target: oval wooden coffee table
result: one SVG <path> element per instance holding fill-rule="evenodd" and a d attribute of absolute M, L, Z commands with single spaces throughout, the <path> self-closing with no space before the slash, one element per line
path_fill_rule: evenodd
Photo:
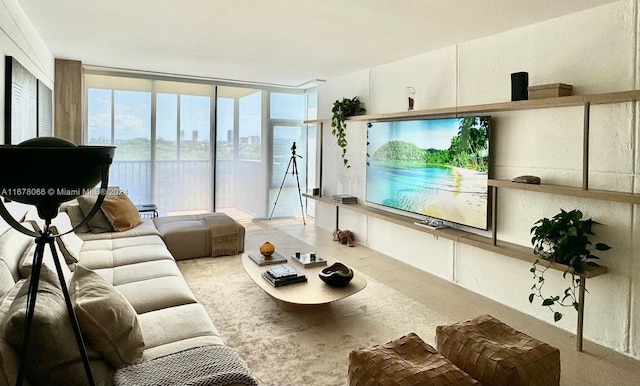
<path fill-rule="evenodd" d="M 367 283 L 363 276 L 354 270 L 354 278 L 345 287 L 332 287 L 326 284 L 319 278 L 318 274 L 325 266 L 306 268 L 291 260 L 288 253 L 281 253 L 288 258 L 287 264 L 294 268 L 300 274 L 304 274 L 307 278 L 307 282 L 293 284 L 280 287 L 274 287 L 261 276 L 270 266 L 259 266 L 249 258 L 249 253 L 245 252 L 242 256 L 242 263 L 244 268 L 251 279 L 270 296 L 279 307 L 284 310 L 291 310 L 306 306 L 316 306 L 330 303 L 334 301 L 342 299 L 358 292 L 365 288 Z M 333 264 L 336 260 L 327 259 L 327 265 Z"/>

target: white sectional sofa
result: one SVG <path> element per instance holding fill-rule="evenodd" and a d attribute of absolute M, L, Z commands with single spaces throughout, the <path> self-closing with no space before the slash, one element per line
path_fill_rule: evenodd
<path fill-rule="evenodd" d="M 143 363 L 149 363 L 153 360 L 193 348 L 224 344 L 219 334 L 203 306 L 197 300 L 184 279 L 153 221 L 149 219 L 135 228 L 121 232 L 71 234 L 64 236 L 57 245 L 63 247 L 60 251 L 67 261 L 76 255 L 80 265 L 97 273 L 120 292 L 135 310 L 144 338 Z M 33 253 L 33 240 L 11 228 L 0 219 L 0 297 L 0 319 L 4 318 L 12 299 L 6 296 L 11 294 L 16 282 L 28 275 L 29 249 Z M 19 362 L 18 354 L 3 336 L 0 340 L 0 385 L 14 384 Z M 92 371 L 97 385 L 112 385 L 118 370 L 113 368 L 89 347 Z M 52 222 L 61 232 L 70 229 L 71 224 L 67 213 L 61 212 Z M 20 212 L 25 207 L 17 204 L 11 208 L 16 219 L 21 219 Z M 72 278 L 74 265 L 64 266 L 66 277 Z M 236 364 L 241 367 L 246 366 L 239 357 Z M 34 218 L 27 213 L 26 219 Z"/>

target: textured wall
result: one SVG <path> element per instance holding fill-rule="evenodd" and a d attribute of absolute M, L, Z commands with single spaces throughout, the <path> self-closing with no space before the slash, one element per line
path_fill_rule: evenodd
<path fill-rule="evenodd" d="M 54 77 L 54 58 L 42 39 L 30 22 L 16 0 L 5 0 L 0 3 L 0 84 L 4 90 L 5 78 L 5 55 L 13 56 L 28 70 L 53 91 Z M 4 91 L 0 94 L 0 141 L 4 143 Z"/>
<path fill-rule="evenodd" d="M 576 95 L 639 89 L 638 0 L 624 0 L 608 5 L 369 69 L 330 80 L 319 87 L 319 118 L 329 118 L 333 100 L 358 95 L 366 104 L 369 114 L 406 111 L 405 86 L 416 87 L 416 109 L 422 109 L 510 101 L 510 72 L 529 71 L 530 85 L 562 82 L 572 84 Z M 604 225 L 595 228 L 598 240 L 608 243 L 613 249 L 600 255 L 610 271 L 607 275 L 588 280 L 585 338 L 630 355 L 640 358 L 640 329 L 637 315 L 640 310 L 640 241 L 637 208 L 632 205 L 513 190 L 501 189 L 499 194 L 497 227 L 499 239 L 530 246 L 529 228 L 540 218 L 554 215 L 561 209 L 577 208 Z M 553 324 L 549 310 L 530 305 L 527 298 L 531 285 L 530 264 L 406 228 L 341 209 L 341 226 L 355 229 L 358 240 L 377 250 Z M 581 186 L 583 107 L 571 107 L 492 114 L 492 169 L 494 178 L 508 178 L 523 174 L 539 175 L 546 183 Z M 638 155 L 640 110 L 637 103 L 592 106 L 589 186 L 596 188 L 640 193 L 640 159 Z M 347 124 L 351 168 L 346 170 L 340 166 L 334 138 L 325 129 L 324 144 L 324 190 L 327 195 L 339 190 L 341 180 L 352 180 L 351 191 L 364 203 L 366 123 L 352 122 Z M 316 216 L 318 225 L 331 230 L 335 225 L 335 210 L 331 206 L 318 204 Z M 565 317 L 556 325 L 575 333 L 576 313 L 565 311 Z M 552 272 L 547 282 L 548 288 L 564 288 L 560 272 Z"/>

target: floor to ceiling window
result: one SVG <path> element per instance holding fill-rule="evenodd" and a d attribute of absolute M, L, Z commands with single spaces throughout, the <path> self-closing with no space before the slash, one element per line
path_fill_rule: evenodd
<path fill-rule="evenodd" d="M 110 185 L 119 185 L 135 203 L 156 203 L 162 213 L 225 211 L 236 217 L 267 217 L 275 209 L 274 217 L 296 215 L 301 211 L 295 176 L 285 176 L 293 142 L 297 143 L 297 169 L 301 190 L 306 192 L 307 129 L 302 123 L 306 116 L 306 93 L 296 90 L 271 90 L 153 79 L 146 79 L 91 73 L 84 75 L 87 98 L 85 143 L 95 145 L 113 144 L 117 147 L 110 173 Z M 275 198 L 280 191 L 281 195 L 275 208 Z"/>

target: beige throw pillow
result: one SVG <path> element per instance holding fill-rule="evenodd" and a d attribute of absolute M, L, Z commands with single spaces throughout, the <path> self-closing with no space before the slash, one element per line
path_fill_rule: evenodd
<path fill-rule="evenodd" d="M 79 204 L 77 200 L 75 200 L 70 203 L 65 203 L 61 205 L 61 213 L 62 211 L 66 212 L 70 219 L 73 228 L 81 224 L 85 217 Z M 87 222 L 74 231 L 77 233 L 87 233 L 92 232 Z"/>
<path fill-rule="evenodd" d="M 117 196 L 118 197 L 105 199 L 101 208 L 106 217 L 115 231 L 120 232 L 131 229 L 143 223 L 143 222 L 136 207 L 124 193 Z"/>
<path fill-rule="evenodd" d="M 87 380 L 83 367 L 72 326 L 69 319 L 64 298 L 56 274 L 47 267 L 43 265 L 41 272 L 33 322 L 30 332 L 29 352 L 26 375 L 30 382 L 37 385 L 52 385 L 83 386 L 87 384 Z M 22 350 L 26 313 L 27 294 L 30 280 L 28 278 L 20 288 L 1 325 L 3 335 L 18 352 Z"/>
<path fill-rule="evenodd" d="M 92 233 L 99 233 L 112 232 L 113 229 L 102 210 L 98 210 L 94 216 L 87 222 Z M 95 188 L 88 193 L 77 198 L 77 201 L 84 216 L 87 216 L 90 212 L 95 204 L 99 196 L 99 189 Z M 110 186 L 107 190 L 105 198 L 116 198 L 120 193 L 120 188 L 117 186 Z"/>
<path fill-rule="evenodd" d="M 112 232 L 113 228 L 101 210 L 98 210 L 93 217 L 89 220 L 88 224 L 90 229 L 92 233 L 99 233 Z M 89 214 L 96 203 L 98 196 L 81 196 L 77 198 L 77 199 L 81 209 L 85 217 Z"/>
<path fill-rule="evenodd" d="M 141 361 L 145 346 L 142 330 L 138 322 L 136 311 L 118 290 L 96 273 L 88 269 L 78 265 L 70 282 L 70 292 L 82 333 L 89 345 L 103 356 L 113 367 L 118 368 Z"/>

